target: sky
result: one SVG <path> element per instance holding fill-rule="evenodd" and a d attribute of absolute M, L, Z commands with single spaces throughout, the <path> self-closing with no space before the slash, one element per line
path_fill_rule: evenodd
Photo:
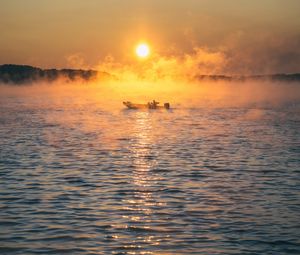
<path fill-rule="evenodd" d="M 150 45 L 153 55 L 161 60 L 180 59 L 200 67 L 203 73 L 246 74 L 291 73 L 299 72 L 300 62 L 300 0 L 294 0 L 148 0 L 41 0 L 0 0 L 0 64 L 10 63 L 31 65 L 46 68 L 93 68 L 99 66 L 109 59 L 121 64 L 128 65 L 137 61 L 134 55 L 134 48 L 138 42 L 145 41 Z"/>

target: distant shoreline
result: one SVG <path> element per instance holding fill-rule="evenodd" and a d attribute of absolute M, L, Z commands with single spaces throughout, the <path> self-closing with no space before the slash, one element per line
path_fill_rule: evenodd
<path fill-rule="evenodd" d="M 59 79 L 64 79 L 71 82 L 79 80 L 86 81 L 90 81 L 100 77 L 103 78 L 109 78 L 112 76 L 105 72 L 100 72 L 93 70 L 71 69 L 43 69 L 27 65 L 3 64 L 5 65 L 0 65 L 0 83 L 16 85 L 25 85 L 34 82 L 42 81 L 51 82 L 57 81 Z"/>
<path fill-rule="evenodd" d="M 33 82 L 37 82 L 41 81 L 52 82 L 56 81 L 61 78 L 67 81 L 72 82 L 79 80 L 84 81 L 90 81 L 98 79 L 96 78 L 107 79 L 115 79 L 115 76 L 106 72 L 102 72 L 90 69 L 89 70 L 77 69 L 43 69 L 27 65 L 3 64 L 5 65 L 0 65 L 0 83 L 6 84 L 17 85 L 24 85 L 29 84 Z M 281 74 L 259 75 L 236 75 L 232 76 L 226 75 L 199 75 L 192 78 L 200 81 L 239 81 L 239 82 L 255 80 L 263 81 L 267 80 L 268 81 L 293 82 L 300 82 L 300 73 L 295 73 L 291 74 L 279 73 Z"/>

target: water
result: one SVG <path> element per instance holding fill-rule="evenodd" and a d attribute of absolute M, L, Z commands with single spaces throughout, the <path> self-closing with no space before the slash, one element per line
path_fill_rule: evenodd
<path fill-rule="evenodd" d="M 0 254 L 7 254 L 300 254 L 300 140 L 300 118 L 299 107 L 293 106 L 278 107 L 198 108 L 179 107 L 171 111 L 145 111 L 125 110 L 119 102 L 111 109 L 104 107 L 96 100 L 29 95 L 1 97 L 0 112 Z"/>

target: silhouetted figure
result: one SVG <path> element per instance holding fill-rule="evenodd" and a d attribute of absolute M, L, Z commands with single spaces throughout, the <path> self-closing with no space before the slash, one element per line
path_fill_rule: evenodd
<path fill-rule="evenodd" d="M 150 109 L 156 109 L 158 104 L 160 103 L 158 101 L 157 103 L 154 99 L 151 104 L 152 104 L 152 108 Z"/>

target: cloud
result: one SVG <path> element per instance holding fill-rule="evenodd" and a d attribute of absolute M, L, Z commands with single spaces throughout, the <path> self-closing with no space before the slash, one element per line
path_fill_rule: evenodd
<path fill-rule="evenodd" d="M 263 31 L 250 32 L 239 30 L 229 35 L 212 48 L 207 45 L 194 45 L 192 51 L 188 53 L 175 49 L 172 54 L 165 55 L 156 53 L 149 59 L 145 61 L 134 60 L 129 63 L 124 63 L 118 62 L 111 53 L 95 67 L 97 70 L 106 71 L 122 78 L 133 79 L 133 78 L 150 80 L 165 79 L 192 79 L 200 75 L 223 75 L 252 75 L 263 74 L 286 73 L 295 73 L 299 72 L 300 60 L 300 34 L 288 35 Z"/>
<path fill-rule="evenodd" d="M 68 65 L 72 67 L 72 68 L 81 69 L 88 69 L 88 65 L 86 64 L 85 57 L 83 53 L 74 53 L 65 57 Z"/>
<path fill-rule="evenodd" d="M 104 60 L 99 62 L 95 69 L 107 72 L 117 76 L 122 80 L 149 80 L 149 81 L 165 79 L 172 80 L 177 79 L 191 80 L 198 75 L 205 74 L 210 74 L 221 73 L 226 61 L 225 55 L 221 52 L 213 51 L 207 48 L 195 47 L 192 52 L 188 54 L 178 55 L 164 56 L 156 54 L 148 60 L 142 62 L 137 60 L 133 62 L 126 64 L 116 61 L 112 55 L 108 55 Z"/>
<path fill-rule="evenodd" d="M 300 34 L 290 35 L 288 36 L 282 33 L 271 33 L 263 31 L 257 31 L 254 33 L 247 33 L 243 31 L 239 31 L 228 36 L 220 48 L 226 56 L 226 64 L 223 68 L 223 73 L 228 74 L 246 74 L 250 75 L 257 74 L 286 73 L 294 73 L 299 72 L 300 60 Z"/>

